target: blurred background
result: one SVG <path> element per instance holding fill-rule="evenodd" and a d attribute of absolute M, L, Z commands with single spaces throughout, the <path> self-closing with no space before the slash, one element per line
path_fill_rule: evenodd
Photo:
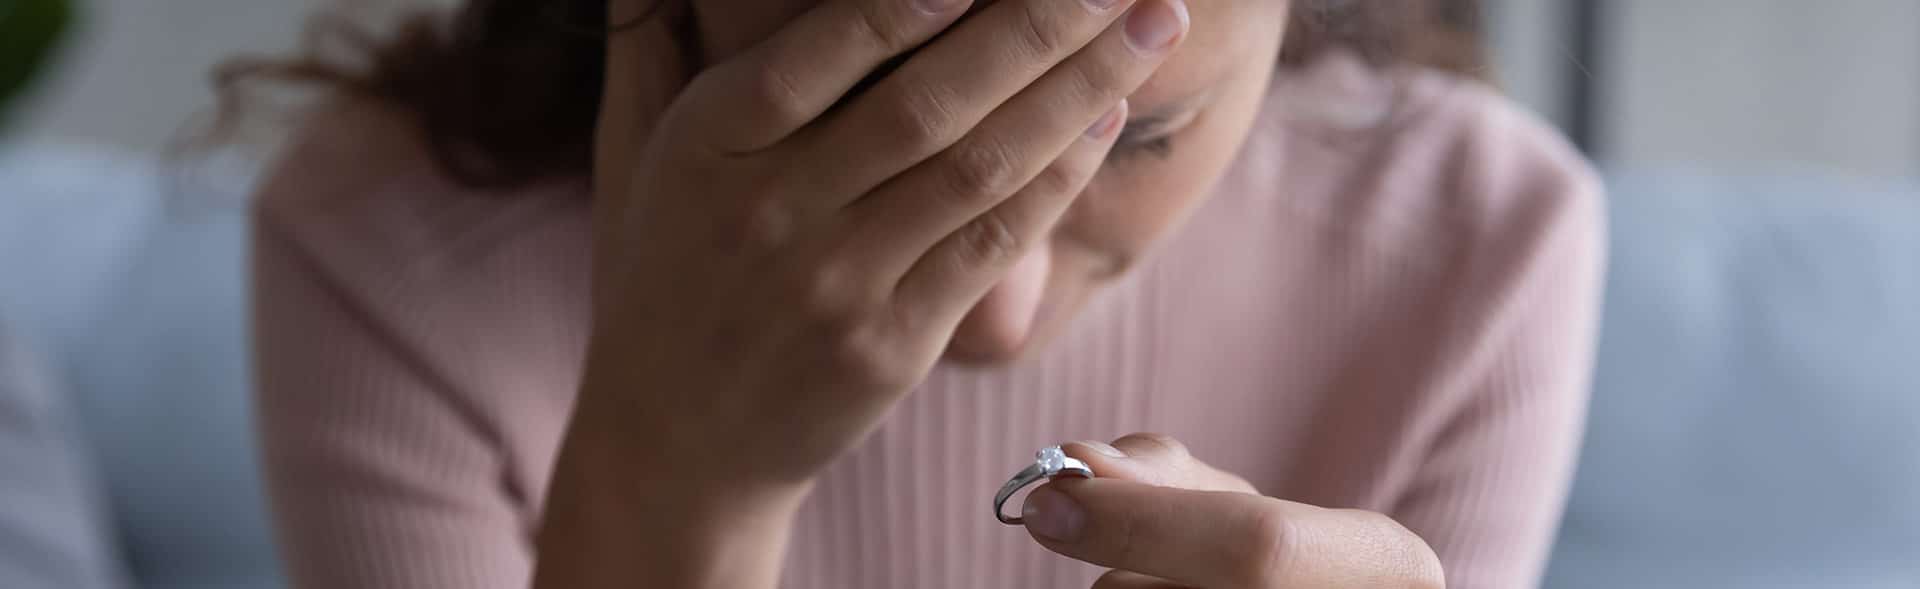
<path fill-rule="evenodd" d="M 1547 582 L 1550 587 L 1920 587 L 1920 183 L 1920 3 L 1908 0 L 1488 0 L 1476 20 L 1489 40 L 1492 73 L 1512 97 L 1559 126 L 1603 167 L 1611 188 L 1612 258 L 1592 419 L 1575 490 Z M 83 0 L 67 14 L 57 0 L 0 0 L 0 93 L 19 90 L 0 111 L 0 315 L 15 343 L 0 348 L 1 373 L 26 374 L 46 386 L 0 385 L 0 579 L 48 579 L 64 570 L 100 570 L 93 582 L 151 587 L 272 587 L 280 585 L 251 451 L 246 388 L 244 198 L 259 154 L 239 153 L 204 159 L 184 183 L 163 156 L 185 127 L 212 107 L 208 68 L 234 54 L 287 51 L 298 45 L 303 15 L 320 6 L 343 8 L 375 22 L 396 9 L 433 3 L 401 0 Z M 14 56 L 34 55 L 52 29 L 65 34 L 37 68 Z"/>

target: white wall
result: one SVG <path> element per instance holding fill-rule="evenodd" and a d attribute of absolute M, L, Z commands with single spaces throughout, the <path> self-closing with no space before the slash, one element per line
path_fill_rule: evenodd
<path fill-rule="evenodd" d="M 1600 159 L 1617 166 L 1692 167 L 1741 172 L 1802 168 L 1884 177 L 1920 176 L 1920 10 L 1920 3 L 1910 0 L 1601 0 L 1605 19 L 1595 87 L 1598 92 L 1595 138 Z M 1563 124 L 1567 124 L 1565 75 L 1588 75 L 1571 56 L 1567 0 L 1489 0 L 1495 59 L 1512 95 Z"/>
<path fill-rule="evenodd" d="M 304 15 L 314 7 L 347 5 L 364 12 L 452 0 L 86 0 L 86 23 L 76 38 L 70 40 L 61 71 L 46 83 L 20 119 L 21 127 L 14 130 L 32 140 L 84 141 L 144 150 L 159 149 L 191 116 L 212 106 L 207 73 L 214 64 L 238 52 L 281 52 L 296 46 Z M 1566 101 L 1560 77 L 1573 63 L 1564 35 L 1565 0 L 1489 0 L 1495 61 L 1509 93 L 1553 119 L 1564 122 Z"/>
<path fill-rule="evenodd" d="M 1597 133 L 1603 160 L 1630 165 L 1697 165 L 1749 170 L 1788 166 L 1814 166 L 1875 175 L 1910 176 L 1920 171 L 1920 2 L 1909 0 L 1602 0 L 1610 17 L 1597 87 L 1601 93 Z M 207 73 L 214 63 L 238 52 L 283 51 L 296 46 L 304 14 L 317 6 L 351 4 L 360 9 L 417 5 L 448 0 L 87 0 L 87 24 L 69 47 L 63 72 L 49 80 L 16 122 L 25 139 L 92 142 L 139 150 L 158 150 L 194 114 L 211 107 Z M 1509 93 L 1553 120 L 1567 124 L 1566 76 L 1587 74 L 1572 54 L 1567 0 L 1488 0 L 1494 60 Z"/>
<path fill-rule="evenodd" d="M 1488 38 L 1491 56 L 1498 80 L 1509 95 L 1564 127 L 1569 123 L 1568 98 L 1565 76 L 1581 73 L 1582 67 L 1574 57 L 1571 42 L 1566 33 L 1571 15 L 1565 0 L 1486 0 Z"/>
<path fill-rule="evenodd" d="M 295 46 L 307 0 L 84 0 L 82 28 L 71 38 L 57 74 L 45 82 L 20 118 L 18 131 L 29 141 L 70 141 L 106 144 L 139 150 L 154 150 L 164 145 L 192 114 L 210 107 L 212 95 L 206 72 L 221 59 L 239 51 L 281 51 Z"/>
<path fill-rule="evenodd" d="M 1612 14 L 1603 104 L 1607 105 L 1599 126 L 1603 152 L 1623 164 L 1690 164 L 1749 170 L 1789 166 L 1805 166 L 1882 176 L 1911 176 L 1920 169 L 1920 9 L 1920 3 L 1912 0 L 1608 0 Z"/>
<path fill-rule="evenodd" d="M 213 104 L 209 73 L 214 65 L 238 53 L 282 53 L 298 47 L 306 13 L 318 7 L 344 6 L 370 13 L 369 7 L 419 4 L 424 0 L 80 0 L 83 10 L 81 26 L 69 40 L 53 75 L 43 82 L 15 121 L 12 140 L 90 143 L 141 151 L 162 150 L 193 116 L 208 112 Z"/>

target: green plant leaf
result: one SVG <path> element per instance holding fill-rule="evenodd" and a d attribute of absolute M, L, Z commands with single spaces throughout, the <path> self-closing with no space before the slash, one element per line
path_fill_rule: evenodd
<path fill-rule="evenodd" d="M 74 10 L 71 0 L 0 0 L 0 128 L 4 127 L 9 106 L 30 87 L 36 77 L 43 70 L 62 36 L 73 22 Z"/>

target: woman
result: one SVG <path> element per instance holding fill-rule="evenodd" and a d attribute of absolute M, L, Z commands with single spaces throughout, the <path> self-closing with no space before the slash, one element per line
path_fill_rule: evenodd
<path fill-rule="evenodd" d="M 1106 587 L 1524 586 L 1538 581 L 1579 436 L 1601 251 L 1597 185 L 1580 158 L 1550 131 L 1476 84 L 1375 51 L 1422 36 L 1409 3 L 1242 0 L 730 0 L 571 2 L 572 14 L 537 0 L 469 1 L 451 29 L 407 28 L 361 74 L 293 66 L 339 83 L 344 97 L 317 111 L 263 189 L 256 250 L 262 417 L 272 483 L 292 575 L 308 587 Z M 987 515 L 986 500 L 1037 446 L 1150 432 L 1066 446 L 1100 477 L 1049 483 L 1023 501 L 1024 535 Z M 603 21 L 614 31 L 598 38 L 558 24 Z"/>

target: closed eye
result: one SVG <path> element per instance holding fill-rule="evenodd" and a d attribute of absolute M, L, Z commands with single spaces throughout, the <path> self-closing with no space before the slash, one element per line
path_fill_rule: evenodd
<path fill-rule="evenodd" d="M 1143 155 L 1149 155 L 1160 158 L 1164 158 L 1170 155 L 1173 145 L 1173 135 L 1164 135 L 1156 137 L 1139 139 L 1130 139 L 1123 136 L 1114 146 L 1108 154 L 1108 161 L 1112 161 L 1128 159 Z"/>

